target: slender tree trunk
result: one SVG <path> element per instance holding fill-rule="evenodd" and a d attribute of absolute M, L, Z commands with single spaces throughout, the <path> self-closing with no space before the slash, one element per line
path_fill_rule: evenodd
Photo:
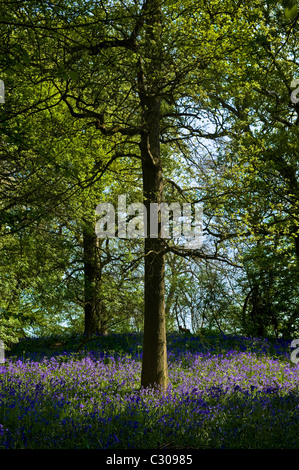
<path fill-rule="evenodd" d="M 171 306 L 172 308 L 173 301 L 176 291 L 176 287 L 175 283 L 172 283 L 170 286 L 169 292 L 166 301 L 165 310 L 165 314 L 166 318 L 168 318 L 170 314 Z"/>
<path fill-rule="evenodd" d="M 96 236 L 93 225 L 86 224 L 83 230 L 84 262 L 84 293 L 85 301 L 84 305 L 85 321 L 84 335 L 88 337 L 94 334 L 106 334 L 106 329 L 102 315 L 101 288 L 101 266 L 99 248 L 99 240 Z"/>

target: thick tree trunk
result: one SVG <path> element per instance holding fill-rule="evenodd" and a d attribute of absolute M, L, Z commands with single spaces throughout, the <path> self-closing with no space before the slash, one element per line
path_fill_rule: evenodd
<path fill-rule="evenodd" d="M 165 312 L 165 257 L 163 253 L 163 245 L 161 237 L 161 224 L 158 224 L 158 231 L 157 238 L 150 238 L 150 203 L 161 203 L 163 199 L 163 190 L 162 167 L 160 151 L 160 113 L 161 97 L 158 78 L 161 65 L 160 32 L 161 18 L 160 0 L 147 0 L 144 6 L 146 13 L 146 40 L 150 45 L 145 62 L 139 61 L 138 83 L 144 130 L 141 134 L 140 146 L 142 162 L 144 204 L 147 210 L 147 235 L 145 239 L 144 253 L 145 257 L 144 294 L 144 331 L 141 387 L 153 387 L 166 388 L 168 381 Z"/>
<path fill-rule="evenodd" d="M 166 388 L 168 380 L 167 360 L 166 336 L 164 302 L 164 256 L 158 254 L 161 247 L 158 241 L 153 243 L 151 239 L 146 239 L 145 244 L 145 278 L 144 299 L 145 303 L 144 310 L 144 331 L 142 372 L 141 383 L 141 387 L 156 386 Z"/>
<path fill-rule="evenodd" d="M 147 237 L 145 240 L 145 248 L 144 252 L 145 256 L 144 293 L 144 331 L 142 372 L 141 383 L 142 387 L 155 386 L 166 388 L 168 379 L 165 316 L 164 295 L 165 297 L 165 257 L 162 253 L 163 247 L 161 240 Z M 155 167 L 151 167 L 144 163 L 144 187 L 155 186 L 160 177 Z M 145 189 L 145 195 L 149 193 Z"/>
<path fill-rule="evenodd" d="M 163 245 L 161 237 L 161 228 L 159 223 L 158 230 L 158 238 L 150 238 L 150 203 L 162 203 L 163 189 L 162 170 L 160 152 L 160 104 L 159 99 L 145 99 L 144 108 L 144 116 L 146 120 L 148 131 L 142 135 L 140 145 L 142 160 L 144 206 L 147 210 L 147 235 L 144 250 L 145 257 L 144 296 L 144 331 L 141 387 L 155 386 L 166 388 L 168 379 L 166 338 L 165 315 L 165 257 L 163 253 Z"/>
<path fill-rule="evenodd" d="M 84 304 L 85 322 L 84 335 L 88 337 L 92 336 L 94 334 L 106 334 L 106 329 L 105 320 L 103 317 L 101 297 L 101 266 L 99 248 L 99 239 L 95 236 L 94 226 L 86 225 L 83 230 L 84 262 Z"/>

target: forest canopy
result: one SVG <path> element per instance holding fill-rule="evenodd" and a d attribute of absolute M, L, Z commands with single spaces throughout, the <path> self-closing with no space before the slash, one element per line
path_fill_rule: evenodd
<path fill-rule="evenodd" d="M 3 89 L 0 111 L 1 134 L 0 149 L 0 336 L 7 346 L 24 336 L 63 333 L 81 333 L 88 337 L 116 332 L 144 332 L 142 384 L 167 384 L 166 332 L 185 328 L 197 334 L 213 329 L 253 336 L 295 337 L 299 330 L 299 285 L 298 281 L 299 239 L 298 127 L 299 121 L 298 28 L 299 15 L 295 1 L 184 0 L 74 1 L 7 0 L 1 3 L 0 30 L 0 77 Z M 161 212 L 155 237 L 150 236 L 151 204 L 164 204 L 191 205 L 190 224 L 195 222 L 194 206 L 202 205 L 202 244 L 193 249 L 180 243 L 174 230 L 174 214 L 169 219 L 170 238 L 163 238 Z M 144 237 L 120 237 L 122 227 L 117 218 L 115 236 L 97 237 L 98 205 L 102 203 L 115 207 L 123 195 L 133 212 L 126 215 L 125 223 L 138 232 L 134 203 L 143 204 L 146 213 Z"/>

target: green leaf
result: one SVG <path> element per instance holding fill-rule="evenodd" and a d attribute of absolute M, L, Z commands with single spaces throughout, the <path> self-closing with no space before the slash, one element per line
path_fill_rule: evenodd
<path fill-rule="evenodd" d="M 22 61 L 25 65 L 29 65 L 30 63 L 30 58 L 27 52 L 28 51 L 24 51 L 22 57 Z"/>
<path fill-rule="evenodd" d="M 290 7 L 285 8 L 285 17 L 290 20 L 293 20 L 296 16 L 298 12 L 298 9 L 297 4 L 289 8 Z"/>
<path fill-rule="evenodd" d="M 79 74 L 75 71 L 71 70 L 67 72 L 67 74 L 69 77 L 70 78 L 73 80 L 77 81 L 79 78 Z"/>

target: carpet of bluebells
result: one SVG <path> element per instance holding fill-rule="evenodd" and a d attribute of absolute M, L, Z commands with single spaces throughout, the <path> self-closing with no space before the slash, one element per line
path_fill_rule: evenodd
<path fill-rule="evenodd" d="M 142 334 L 113 334 L 106 337 L 100 337 L 87 343 L 78 351 L 82 337 L 73 336 L 67 339 L 63 349 L 49 349 L 54 338 L 36 338 L 20 341 L 6 356 L 5 364 L 0 364 L 0 449 L 80 449 L 148 449 L 278 448 L 299 448 L 298 426 L 299 420 L 299 365 L 290 360 L 290 341 L 247 338 L 241 336 L 209 334 L 204 337 L 168 334 L 168 363 L 170 384 L 166 391 L 140 388 L 142 349 Z"/>

